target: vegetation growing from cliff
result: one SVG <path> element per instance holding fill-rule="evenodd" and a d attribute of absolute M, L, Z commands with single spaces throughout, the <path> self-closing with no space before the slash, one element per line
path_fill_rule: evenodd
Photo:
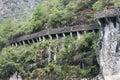
<path fill-rule="evenodd" d="M 105 9 L 106 9 L 107 6 L 109 2 L 112 3 L 114 3 L 115 7 L 120 7 L 120 3 L 119 0 L 100 0 L 102 1 L 98 0 L 97 0 L 92 7 L 95 12 L 97 11 L 101 11 Z"/>
<path fill-rule="evenodd" d="M 57 78 L 58 80 L 67 79 L 71 77 L 79 78 L 88 77 L 92 77 L 99 73 L 98 65 L 96 61 L 96 54 L 95 54 L 98 35 L 88 34 L 83 36 L 85 36 L 86 37 L 80 40 L 75 40 L 72 38 L 67 37 L 66 39 L 62 40 L 48 40 L 44 42 L 28 45 L 17 47 L 5 47 L 5 42 L 9 40 L 11 38 L 18 37 L 22 35 L 31 33 L 45 29 L 62 27 L 74 25 L 78 24 L 82 24 L 91 23 L 93 20 L 93 13 L 100 10 L 105 9 L 105 5 L 107 4 L 107 1 L 103 0 L 74 0 L 46 0 L 46 1 L 38 6 L 35 11 L 24 20 L 16 23 L 9 19 L 8 19 L 4 21 L 0 24 L 0 78 L 4 79 L 4 78 L 8 77 L 17 71 L 20 72 L 23 77 L 28 78 L 39 78 L 39 76 L 42 80 L 44 78 L 48 79 L 53 79 L 53 80 Z M 57 54 L 57 59 L 56 63 L 52 62 L 49 65 L 47 59 L 43 59 L 44 49 L 49 46 L 50 47 L 54 46 L 53 47 L 53 48 L 57 47 L 58 49 Z M 119 0 L 114 0 L 116 6 L 120 7 L 120 3 Z M 60 44 L 63 43 L 64 47 L 62 48 Z M 81 19 L 84 21 L 79 21 L 79 19 Z"/>
<path fill-rule="evenodd" d="M 13 37 L 17 37 L 22 35 L 32 33 L 38 31 L 40 31 L 44 29 L 53 28 L 63 27 L 71 25 L 75 25 L 77 21 L 77 13 L 81 10 L 85 9 L 86 8 L 90 8 L 95 1 L 96 0 L 90 1 L 92 0 L 84 0 L 86 1 L 80 0 L 75 0 L 77 1 L 71 0 L 65 0 L 67 1 L 61 0 L 49 0 L 45 1 L 38 6 L 34 12 L 30 15 L 23 21 L 15 23 L 15 22 L 10 19 L 3 21 L 0 25 L 1 29 L 0 27 L 0 44 L 4 45 L 3 43 L 7 41 L 9 39 Z M 79 22 L 78 23 L 79 25 Z"/>
<path fill-rule="evenodd" d="M 10 38 L 11 36 L 11 34 L 9 35 L 9 33 L 5 33 L 3 29 L 3 28 L 7 30 L 7 26 L 11 25 L 11 23 L 12 21 L 12 25 L 14 25 L 14 26 L 10 26 L 9 28 L 14 31 L 7 31 L 11 33 L 12 33 L 12 35 L 18 34 L 22 32 L 27 33 L 25 34 L 30 33 L 37 31 L 39 31 L 43 29 L 54 28 L 68 26 L 68 25 L 81 24 L 81 22 L 77 23 L 77 19 L 80 18 L 84 19 L 83 18 L 83 16 L 85 16 L 88 18 L 86 19 L 93 18 L 93 14 L 97 11 L 104 9 L 105 9 L 105 7 L 108 3 L 109 0 L 100 0 L 102 1 L 96 0 L 65 0 L 46 0 L 46 1 L 42 3 L 35 9 L 31 15 L 27 15 L 29 16 L 24 20 L 20 22 L 18 22 L 16 23 L 9 19 L 9 21 L 7 20 L 3 21 L 0 25 L 0 32 L 1 30 L 0 36 L 3 35 L 8 35 Z M 120 5 L 118 4 L 120 4 L 119 0 L 110 0 L 114 2 L 116 7 L 119 7 Z M 78 13 L 81 13 L 86 9 L 90 9 L 92 10 L 87 12 L 89 13 L 83 13 L 85 14 L 79 17 L 77 16 L 82 15 Z M 4 38 L 3 36 L 2 38 Z M 7 38 L 9 37 L 5 37 Z"/>
<path fill-rule="evenodd" d="M 80 39 L 81 40 L 76 40 L 70 37 L 66 37 L 65 39 L 48 40 L 43 42 L 37 43 L 31 45 L 27 45 L 18 47 L 8 47 L 3 49 L 1 54 L 0 57 L 0 78 L 5 79 L 3 78 L 9 77 L 17 71 L 24 77 L 27 78 L 33 78 L 33 79 L 37 78 L 42 79 L 44 78 L 52 80 L 58 80 L 74 78 L 92 77 L 98 74 L 99 70 L 98 63 L 97 65 L 95 53 L 97 44 L 96 43 L 98 42 L 96 42 L 98 38 L 97 36 L 92 34 L 93 33 L 89 33 L 84 35 L 84 38 Z M 51 51 L 56 51 L 53 49 L 57 48 L 57 59 L 55 63 L 54 61 L 48 64 L 48 57 L 42 57 L 47 53 L 45 52 L 50 50 L 46 49 L 47 47 L 51 47 Z M 94 37 L 94 41 L 93 39 Z"/>
<path fill-rule="evenodd" d="M 34 30 L 34 31 L 39 30 L 50 28 L 64 27 L 65 26 L 75 25 L 77 20 L 78 15 L 77 15 L 79 11 L 80 11 L 87 8 L 89 9 L 95 1 L 96 0 L 83 0 L 85 1 L 81 0 L 50 0 L 50 1 L 48 0 L 48 2 L 46 2 L 43 4 L 37 7 L 34 13 L 33 17 L 33 21 L 34 25 L 33 24 Z"/>
<path fill-rule="evenodd" d="M 38 31 L 42 31 L 40 30 L 51 28 L 55 28 L 69 26 L 78 24 L 82 24 L 91 23 L 92 20 L 93 22 L 93 16 L 95 12 L 100 10 L 104 9 L 107 4 L 109 0 L 106 1 L 102 0 L 101 1 L 97 0 L 64 0 L 46 0 L 37 7 L 27 18 L 20 22 L 15 22 L 10 19 L 4 20 L 0 25 L 0 44 L 2 44 L 8 40 L 9 38 L 16 37 L 26 34 L 32 33 Z M 119 7 L 120 2 L 117 0 L 113 0 L 113 3 L 114 1 L 116 7 Z"/>

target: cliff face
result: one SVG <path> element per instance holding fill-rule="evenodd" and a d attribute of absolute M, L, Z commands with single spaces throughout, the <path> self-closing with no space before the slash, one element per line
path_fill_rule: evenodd
<path fill-rule="evenodd" d="M 103 18 L 100 20 L 102 24 L 100 25 L 101 27 L 100 32 L 101 36 L 100 47 L 99 62 L 101 70 L 101 72 L 103 75 L 105 80 L 119 80 L 120 78 L 120 65 L 119 67 L 120 63 L 120 35 L 119 37 L 120 33 L 120 26 L 119 17 L 111 17 L 107 18 Z"/>
<path fill-rule="evenodd" d="M 3 19 L 9 18 L 13 18 L 11 19 L 17 20 L 24 19 L 28 13 L 32 11 L 33 9 L 34 11 L 35 6 L 43 0 L 0 0 L 0 17 L 1 15 L 0 19 L 0 23 Z"/>

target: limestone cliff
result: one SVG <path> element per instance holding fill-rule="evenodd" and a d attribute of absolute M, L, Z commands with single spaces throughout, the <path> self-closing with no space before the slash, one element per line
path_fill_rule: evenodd
<path fill-rule="evenodd" d="M 11 19 L 17 20 L 24 19 L 28 13 L 32 11 L 33 9 L 34 11 L 35 6 L 43 0 L 0 0 L 0 17 L 1 15 L 0 19 L 0 23 L 3 19 L 9 18 L 13 18 Z"/>
<path fill-rule="evenodd" d="M 111 10 L 104 11 L 100 13 L 99 14 L 98 22 L 100 26 L 100 46 L 99 61 L 101 72 L 102 73 L 105 80 L 120 80 L 120 65 L 119 67 L 120 63 L 120 17 L 118 15 L 120 14 L 119 9 L 109 9 Z"/>

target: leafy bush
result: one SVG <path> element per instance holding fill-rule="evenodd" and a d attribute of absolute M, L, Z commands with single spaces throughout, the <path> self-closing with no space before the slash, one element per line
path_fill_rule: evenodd
<path fill-rule="evenodd" d="M 70 37 L 66 37 L 63 41 L 63 39 L 58 40 L 53 40 L 45 41 L 41 43 L 36 43 L 31 45 L 27 45 L 14 48 L 8 47 L 3 49 L 0 55 L 0 73 L 1 78 L 8 77 L 17 71 L 24 77 L 30 77 L 34 78 L 38 77 L 47 77 L 47 75 L 50 79 L 54 79 L 58 78 L 58 80 L 64 79 L 67 78 L 74 77 L 78 78 L 95 76 L 99 72 L 98 69 L 99 68 L 97 64 L 95 50 L 96 52 L 96 49 L 97 35 L 93 35 L 92 33 L 87 33 L 89 34 L 85 34 L 83 38 L 79 40 L 76 40 Z M 55 47 L 58 49 L 57 54 L 57 62 L 55 63 L 53 62 L 48 65 L 47 60 L 48 59 L 43 59 L 42 56 L 44 54 L 44 50 L 47 46 L 55 48 Z M 94 41 L 93 39 L 94 37 Z M 39 73 L 39 76 L 38 75 Z"/>
<path fill-rule="evenodd" d="M 4 47 L 4 43 L 10 38 L 17 37 L 21 35 L 32 33 L 38 31 L 45 29 L 52 28 L 62 27 L 76 24 L 77 16 L 76 14 L 81 10 L 86 9 L 84 8 L 89 8 L 93 7 L 94 11 L 100 10 L 101 7 L 103 7 L 103 3 L 97 0 L 84 0 L 86 1 L 80 0 L 48 0 L 43 3 L 39 5 L 33 13 L 33 15 L 31 15 L 25 20 L 21 22 L 17 23 L 14 23 L 11 19 L 7 20 L 0 25 L 0 53 L 0 78 L 7 78 L 17 71 L 21 73 L 22 77 L 28 78 L 45 77 L 54 80 L 57 78 L 58 80 L 69 79 L 75 77 L 75 78 L 92 77 L 98 74 L 99 72 L 99 67 L 96 60 L 96 51 L 98 35 L 95 35 L 91 33 L 86 34 L 85 33 L 83 38 L 79 40 L 75 40 L 74 38 L 68 37 L 64 39 L 56 40 L 48 40 L 40 43 L 36 43 L 31 45 L 26 45 L 18 47 L 13 48 L 9 47 L 3 48 Z M 57 62 L 55 63 L 53 62 L 48 65 L 48 60 L 43 58 L 43 54 L 47 53 L 45 49 L 47 47 L 52 47 L 53 49 L 56 48 L 57 54 Z"/>

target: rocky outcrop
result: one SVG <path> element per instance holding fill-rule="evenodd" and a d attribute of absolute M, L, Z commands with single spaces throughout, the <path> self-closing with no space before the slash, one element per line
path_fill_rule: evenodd
<path fill-rule="evenodd" d="M 0 14 L 1 18 L 0 16 L 0 22 L 4 19 L 9 18 L 13 18 L 11 19 L 17 20 L 24 19 L 28 13 L 28 12 L 32 12 L 30 11 L 34 10 L 35 6 L 41 2 L 43 0 L 0 0 Z"/>
<path fill-rule="evenodd" d="M 19 72 L 15 72 L 10 78 L 9 80 L 22 80 L 22 77 L 17 73 Z"/>
<path fill-rule="evenodd" d="M 97 22 L 98 21 L 100 28 L 100 51 L 98 59 L 100 65 L 101 73 L 102 73 L 105 80 L 120 80 L 120 19 L 119 14 L 120 16 L 120 10 L 118 9 L 112 9 L 104 11 L 102 13 L 98 13 L 102 16 L 96 17 Z"/>

